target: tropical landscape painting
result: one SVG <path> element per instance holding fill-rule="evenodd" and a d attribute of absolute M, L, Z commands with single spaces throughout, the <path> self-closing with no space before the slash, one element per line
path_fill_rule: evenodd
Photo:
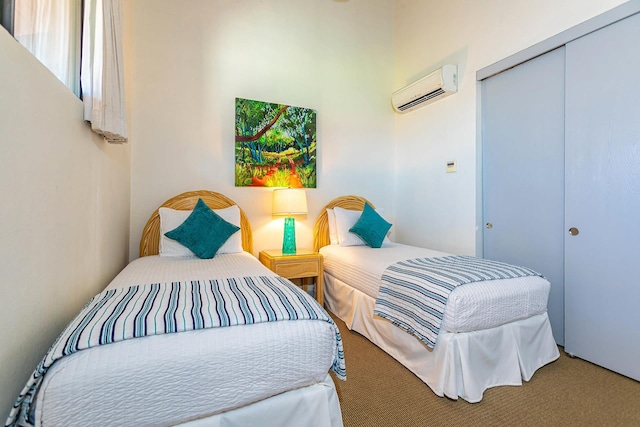
<path fill-rule="evenodd" d="M 311 109 L 239 98 L 235 99 L 235 186 L 316 188 L 316 111 Z"/>

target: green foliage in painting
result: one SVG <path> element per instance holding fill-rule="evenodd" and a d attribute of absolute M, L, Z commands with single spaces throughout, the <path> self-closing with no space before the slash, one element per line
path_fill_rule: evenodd
<path fill-rule="evenodd" d="M 295 187 L 316 188 L 316 112 L 310 109 L 238 98 L 235 100 L 235 186 Z"/>

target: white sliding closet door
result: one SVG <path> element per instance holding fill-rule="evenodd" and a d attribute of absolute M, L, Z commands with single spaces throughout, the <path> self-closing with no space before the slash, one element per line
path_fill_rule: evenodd
<path fill-rule="evenodd" d="M 565 234 L 565 348 L 567 352 L 630 377 L 640 380 L 640 234 L 640 46 L 640 15 L 635 15 L 566 44 L 566 229 L 575 228 L 574 235 Z"/>
<path fill-rule="evenodd" d="M 560 48 L 482 81 L 483 163 L 483 215 L 485 226 L 483 240 L 484 257 L 529 267 L 543 274 L 551 283 L 548 311 L 555 339 L 561 345 L 564 339 L 563 265 L 564 215 L 564 48 Z"/>

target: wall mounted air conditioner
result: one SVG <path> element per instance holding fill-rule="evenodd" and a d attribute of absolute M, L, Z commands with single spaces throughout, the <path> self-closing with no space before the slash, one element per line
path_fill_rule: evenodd
<path fill-rule="evenodd" d="M 401 113 L 405 113 L 434 102 L 447 96 L 457 92 L 457 65 L 444 65 L 444 66 L 411 84 L 397 91 L 392 94 L 392 104 L 395 111 Z"/>

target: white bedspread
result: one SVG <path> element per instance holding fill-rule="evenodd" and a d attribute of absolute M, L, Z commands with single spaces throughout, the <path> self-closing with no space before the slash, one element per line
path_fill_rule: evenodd
<path fill-rule="evenodd" d="M 35 425 L 73 426 L 173 425 L 207 417 L 213 414 L 240 407 L 283 392 L 324 381 L 333 359 L 335 333 L 329 323 L 320 321 L 289 321 L 200 330 L 139 338 L 84 350 L 62 359 L 52 366 L 40 387 L 35 406 Z M 248 253 L 218 256 L 210 260 L 170 258 L 155 256 L 136 259 L 120 273 L 107 288 L 114 288 L 160 281 L 200 280 L 230 277 L 274 274 Z"/>
<path fill-rule="evenodd" d="M 519 278 L 477 282 L 457 287 L 450 295 L 440 330 L 450 332 L 466 332 L 491 328 L 546 312 L 550 283 L 542 277 L 533 276 Z M 336 278 L 352 286 L 372 298 L 376 299 L 381 282 L 381 277 L 386 268 L 396 262 L 408 259 L 423 257 L 439 257 L 451 255 L 447 253 L 395 243 L 391 243 L 376 249 L 365 246 L 355 246 L 343 247 L 336 245 L 324 246 L 320 251 L 324 257 L 324 270 Z"/>
<path fill-rule="evenodd" d="M 273 272 L 263 265 L 251 254 L 245 252 L 241 253 L 218 255 L 211 259 L 200 259 L 196 257 L 172 257 L 150 256 L 140 258 L 135 260 L 122 270 L 105 289 L 116 289 L 122 287 L 127 287 L 133 284 L 179 281 L 187 279 L 192 280 L 203 280 L 233 277 L 258 276 L 277 276 Z"/>

